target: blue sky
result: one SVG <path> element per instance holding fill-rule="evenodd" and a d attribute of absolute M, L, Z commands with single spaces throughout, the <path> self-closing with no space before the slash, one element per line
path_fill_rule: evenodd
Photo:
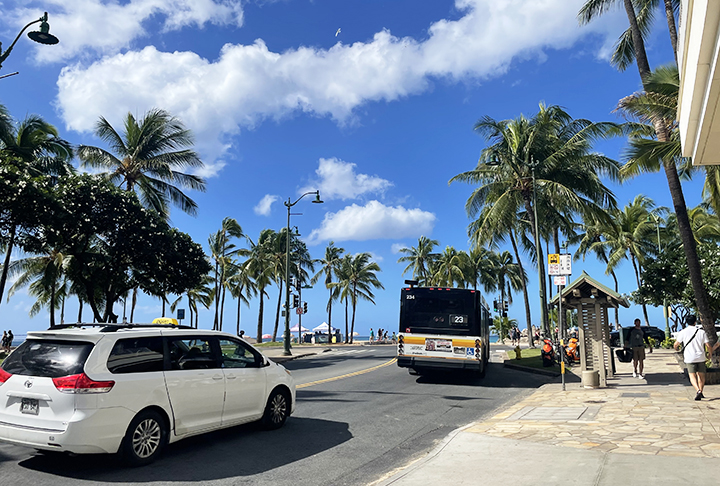
<path fill-rule="evenodd" d="M 385 289 L 377 291 L 376 306 L 363 301 L 357 309 L 356 328 L 363 336 L 371 328 L 397 329 L 399 291 L 405 278 L 397 249 L 416 245 L 422 234 L 459 249 L 468 249 L 466 201 L 473 187 L 462 184 L 447 185 L 450 178 L 475 166 L 484 142 L 471 128 L 485 114 L 499 120 L 536 113 L 539 102 L 564 106 L 572 116 L 597 121 L 619 120 L 612 112 L 618 100 L 640 88 L 636 66 L 621 74 L 608 64 L 608 54 L 627 21 L 622 11 L 613 11 L 589 26 L 579 27 L 576 18 L 582 0 L 439 0 L 419 2 L 415 0 L 257 0 L 10 1 L 1 0 L 0 38 L 6 48 L 23 25 L 49 11 L 50 31 L 61 40 L 57 46 L 39 46 L 24 36 L 4 64 L 0 75 L 17 71 L 21 74 L 0 80 L 0 100 L 17 119 L 36 112 L 58 127 L 65 139 L 78 144 L 100 145 L 91 130 L 101 114 L 117 127 L 127 112 L 140 116 L 153 106 L 170 111 L 193 130 L 209 187 L 206 193 L 188 193 L 200 206 L 195 219 L 174 209 L 171 222 L 207 248 L 207 239 L 227 216 L 235 218 L 253 240 L 263 228 L 281 229 L 287 220 L 283 201 L 318 188 L 326 204 L 314 206 L 307 197 L 293 208 L 292 225 L 298 227 L 314 258 L 321 258 L 330 239 L 350 253 L 370 252 L 383 270 L 379 275 Z M 1 325 L 18 333 L 47 327 L 48 313 L 27 317 L 32 300 L 21 290 L 0 306 Z M 664 174 L 650 174 L 613 188 L 621 206 L 643 192 L 661 205 L 672 207 Z M 320 286 L 302 293 L 310 308 L 302 324 L 311 328 L 326 320 L 327 290 Z M 666 26 L 659 21 L 647 46 L 652 67 L 672 61 Z M 611 287 L 612 280 L 595 260 L 574 263 L 574 277 L 584 271 Z M 136 321 L 146 322 L 160 315 L 160 301 L 143 296 L 136 312 Z M 252 336 L 257 324 L 257 300 L 242 309 L 242 327 Z M 628 261 L 620 269 L 621 293 L 635 290 L 633 269 Z M 702 179 L 684 183 L 688 206 L 699 203 Z M 624 142 L 617 140 L 598 145 L 596 149 L 620 161 Z M 264 332 L 272 331 L 277 290 L 272 288 L 264 319 Z M 534 323 L 539 323 L 536 273 L 529 274 Z M 526 325 L 522 296 L 518 293 L 509 315 Z M 641 314 L 640 308 L 632 307 L 619 313 L 625 326 Z M 235 328 L 235 304 L 226 304 L 225 327 Z M 651 323 L 663 327 L 662 310 L 649 308 Z M 66 322 L 76 319 L 77 303 L 67 302 Z M 336 304 L 332 324 L 343 323 L 342 307 Z M 201 327 L 212 327 L 210 312 L 200 314 Z"/>

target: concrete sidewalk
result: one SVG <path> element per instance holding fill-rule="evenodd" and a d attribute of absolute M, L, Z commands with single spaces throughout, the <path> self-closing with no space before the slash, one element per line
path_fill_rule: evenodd
<path fill-rule="evenodd" d="M 634 483 L 716 485 L 720 480 L 720 385 L 706 386 L 704 401 L 694 401 L 694 390 L 684 378 L 673 351 L 658 350 L 648 355 L 645 363 L 646 379 L 632 378 L 632 364 L 617 363 L 617 378 L 610 380 L 606 389 L 584 389 L 577 383 L 568 383 L 564 392 L 559 382 L 542 386 L 532 395 L 484 421 L 472 424 L 454 432 L 427 456 L 378 483 L 382 485 L 436 484 L 478 484 L 492 478 L 491 484 L 536 484 L 613 485 Z"/>

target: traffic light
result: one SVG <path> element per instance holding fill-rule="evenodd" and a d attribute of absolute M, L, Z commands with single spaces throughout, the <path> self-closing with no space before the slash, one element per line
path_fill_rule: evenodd
<path fill-rule="evenodd" d="M 503 311 L 507 312 L 508 310 L 508 301 L 504 301 L 503 304 Z"/>
<path fill-rule="evenodd" d="M 292 308 L 294 308 L 298 307 L 299 303 L 299 300 L 298 295 L 293 294 L 292 297 Z"/>
<path fill-rule="evenodd" d="M 498 307 L 497 300 L 494 300 L 493 302 L 493 306 L 494 312 L 498 312 Z"/>
<path fill-rule="evenodd" d="M 303 305 L 303 314 L 307 313 L 308 307 L 307 302 L 304 302 Z"/>

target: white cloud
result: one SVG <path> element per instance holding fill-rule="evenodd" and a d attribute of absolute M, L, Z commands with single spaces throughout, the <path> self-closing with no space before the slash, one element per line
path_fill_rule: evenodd
<path fill-rule="evenodd" d="M 222 155 L 229 145 L 220 143 L 244 127 L 251 127 L 268 118 L 278 119 L 302 112 L 330 117 L 342 123 L 352 118 L 356 108 L 370 101 L 392 101 L 428 90 L 436 78 L 481 80 L 504 73 L 514 59 L 543 59 L 543 50 L 567 48 L 589 32 L 616 38 L 623 28 L 622 17 L 612 15 L 583 28 L 578 27 L 576 15 L 583 0 L 456 0 L 456 6 L 464 15 L 458 20 L 440 20 L 429 26 L 427 39 L 397 38 L 388 29 L 377 32 L 369 41 L 346 44 L 339 42 L 329 49 L 300 47 L 279 53 L 271 52 L 260 38 L 250 45 L 225 44 L 217 59 L 211 61 L 191 52 L 162 52 L 150 45 L 141 50 L 114 54 L 91 63 L 76 63 L 63 69 L 58 80 L 57 106 L 68 128 L 88 132 L 101 114 L 114 124 L 128 111 L 141 112 L 153 107 L 162 107 L 182 119 L 197 134 L 198 149 L 209 163 Z M 113 3 L 127 19 L 129 6 L 144 11 L 161 11 L 166 17 L 166 30 L 193 22 L 220 21 L 219 11 L 229 8 L 235 23 L 242 21 L 238 3 L 202 1 L 205 9 L 191 9 L 192 1 L 136 0 L 121 7 Z M 184 15 L 171 15 L 179 6 L 187 8 Z M 51 0 L 55 6 L 76 3 L 62 0 Z M 97 5 L 98 1 L 82 0 L 79 5 Z M 134 32 L 122 35 L 126 40 L 141 34 Z M 134 14 L 138 20 L 150 14 Z M 163 8 L 166 3 L 174 8 Z"/>
<path fill-rule="evenodd" d="M 269 216 L 271 212 L 271 207 L 273 203 L 279 200 L 279 196 L 267 194 L 260 201 L 253 209 L 256 215 Z"/>
<path fill-rule="evenodd" d="M 394 207 L 386 206 L 377 201 L 373 200 L 362 206 L 354 204 L 334 213 L 327 213 L 320 227 L 311 232 L 308 243 L 313 244 L 326 240 L 343 241 L 353 240 L 362 241 L 374 239 L 396 239 L 410 237 L 417 237 L 431 232 L 436 218 L 435 214 L 417 209 L 408 209 L 401 206 Z"/>
<path fill-rule="evenodd" d="M 8 23 L 13 23 L 19 28 L 45 10 L 49 13 L 50 32 L 60 39 L 60 43 L 52 47 L 39 47 L 35 50 L 38 61 L 49 62 L 73 58 L 79 55 L 88 56 L 88 51 L 102 54 L 114 54 L 124 48 L 131 47 L 133 41 L 147 35 L 143 23 L 151 19 L 162 19 L 162 32 L 174 31 L 189 26 L 202 27 L 206 24 L 242 26 L 243 12 L 240 0 L 132 0 L 122 3 L 117 0 L 45 0 L 41 2 L 15 2 L 24 6 L 7 11 Z M 38 4 L 37 8 L 28 8 L 27 3 Z"/>
<path fill-rule="evenodd" d="M 393 243 L 391 246 L 391 252 L 394 254 L 399 254 L 401 249 L 408 248 L 408 245 L 401 243 Z"/>
<path fill-rule="evenodd" d="M 364 194 L 373 193 L 381 193 L 393 185 L 390 181 L 378 177 L 365 174 L 359 174 L 355 173 L 356 164 L 333 158 L 327 159 L 321 158 L 316 173 L 319 178 L 298 192 L 305 192 L 315 190 L 319 190 L 322 198 L 327 200 L 336 199 L 354 199 Z"/>

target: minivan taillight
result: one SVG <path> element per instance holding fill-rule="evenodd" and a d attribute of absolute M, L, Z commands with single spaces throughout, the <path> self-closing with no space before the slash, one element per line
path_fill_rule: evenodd
<path fill-rule="evenodd" d="M 107 393 L 112 389 L 115 383 L 114 381 L 96 381 L 89 378 L 85 373 L 56 378 L 51 379 L 58 390 L 64 393 L 89 394 L 90 393 Z"/>
<path fill-rule="evenodd" d="M 1 385 L 7 381 L 12 375 L 1 368 L 0 369 L 0 385 Z"/>

